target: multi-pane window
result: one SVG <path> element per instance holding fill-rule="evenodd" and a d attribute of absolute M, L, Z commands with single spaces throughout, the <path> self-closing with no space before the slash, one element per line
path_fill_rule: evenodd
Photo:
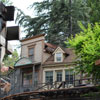
<path fill-rule="evenodd" d="M 47 82 L 51 82 L 52 84 L 53 80 L 53 71 L 46 71 L 45 74 L 45 80 L 46 84 Z"/>
<path fill-rule="evenodd" d="M 22 82 L 23 86 L 33 85 L 32 84 L 32 69 L 31 68 L 27 70 L 24 70 L 22 73 Z"/>
<path fill-rule="evenodd" d="M 55 56 L 55 61 L 58 62 L 62 62 L 62 53 L 56 53 Z"/>
<path fill-rule="evenodd" d="M 34 48 L 29 48 L 29 54 L 28 52 L 29 56 L 29 59 L 32 61 L 34 61 Z"/>
<path fill-rule="evenodd" d="M 58 71 L 56 72 L 56 76 L 57 80 L 56 78 L 57 82 L 61 82 L 62 80 L 62 71 Z"/>
<path fill-rule="evenodd" d="M 74 76 L 73 75 L 73 71 L 71 70 L 66 70 L 65 73 L 65 79 L 67 83 L 68 81 L 68 84 L 73 84 Z"/>
<path fill-rule="evenodd" d="M 38 84 L 38 72 L 35 72 L 34 83 L 35 86 L 39 85 Z"/>

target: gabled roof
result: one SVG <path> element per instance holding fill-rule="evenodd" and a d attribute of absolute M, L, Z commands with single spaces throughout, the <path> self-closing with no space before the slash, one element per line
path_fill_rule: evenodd
<path fill-rule="evenodd" d="M 64 51 L 66 52 L 65 55 L 63 62 L 59 62 L 59 64 L 62 63 L 68 64 L 73 62 L 74 61 L 76 56 L 75 55 L 72 49 L 70 48 L 66 48 Z M 58 62 L 54 62 L 54 54 L 50 56 L 43 64 L 44 65 L 57 64 L 58 64 Z"/>
<path fill-rule="evenodd" d="M 46 46 L 56 49 L 54 48 L 57 48 L 57 46 L 53 44 L 49 43 L 45 43 L 45 47 Z"/>
<path fill-rule="evenodd" d="M 53 51 L 58 47 L 50 43 L 45 43 L 45 48 L 44 48 L 46 52 L 51 53 L 55 52 Z"/>
<path fill-rule="evenodd" d="M 27 65 L 33 64 L 32 63 L 32 62 L 29 58 L 23 57 L 21 58 L 15 63 L 14 67 L 22 66 Z"/>
<path fill-rule="evenodd" d="M 59 49 L 62 53 L 66 53 L 65 52 L 61 47 L 57 47 L 54 51 L 53 54 L 55 54 Z"/>

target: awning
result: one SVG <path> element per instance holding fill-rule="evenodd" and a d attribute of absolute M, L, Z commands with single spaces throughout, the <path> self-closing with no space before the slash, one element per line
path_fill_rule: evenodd
<path fill-rule="evenodd" d="M 28 65 L 32 64 L 32 62 L 29 58 L 23 57 L 24 58 L 20 58 L 15 64 L 14 67 L 16 67 Z"/>

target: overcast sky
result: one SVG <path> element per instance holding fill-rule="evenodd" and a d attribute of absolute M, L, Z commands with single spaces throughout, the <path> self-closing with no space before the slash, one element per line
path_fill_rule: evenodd
<path fill-rule="evenodd" d="M 34 16 L 34 12 L 33 14 L 32 10 L 27 9 L 29 6 L 30 5 L 35 2 L 40 2 L 44 0 L 9 0 L 12 1 L 14 6 L 20 9 L 26 14 L 31 15 L 29 16 Z M 21 43 L 18 41 L 12 41 L 14 42 L 11 41 L 10 43 L 13 47 L 13 49 L 16 49 L 16 47 L 18 51 L 18 53 L 20 53 L 20 49 L 17 48 L 19 45 Z M 8 26 L 15 26 L 15 24 L 16 26 L 15 21 L 11 21 L 13 22 L 8 22 Z M 24 34 L 20 33 L 20 36 L 23 37 L 24 37 Z M 22 27 L 21 30 L 23 30 Z M 16 15 L 15 14 L 15 16 L 16 16 Z"/>

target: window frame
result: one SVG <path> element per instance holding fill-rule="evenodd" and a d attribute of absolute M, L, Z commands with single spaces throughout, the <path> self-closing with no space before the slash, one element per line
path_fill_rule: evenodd
<path fill-rule="evenodd" d="M 62 82 L 63 74 L 62 70 L 58 70 L 57 72 L 56 70 L 56 81 L 58 82 Z M 59 74 L 57 73 L 62 72 Z M 57 76 L 60 75 L 61 74 L 61 76 Z"/>
<path fill-rule="evenodd" d="M 73 84 L 74 83 L 73 79 L 74 81 L 74 70 L 68 69 L 66 70 L 65 71 L 65 81 L 67 82 L 68 81 L 68 84 Z M 68 80 L 67 81 L 66 78 L 66 72 L 69 74 L 67 75 L 68 77 L 67 76 Z M 72 80 L 71 81 L 71 79 L 72 79 Z"/>
<path fill-rule="evenodd" d="M 45 71 L 45 83 L 51 82 L 52 84 L 53 80 L 53 76 L 54 78 L 53 71 L 46 71 Z M 47 72 L 52 72 L 52 76 L 47 76 L 46 75 Z M 48 81 L 47 82 L 47 77 L 51 78 L 52 77 L 52 81 L 50 81 L 51 79 Z"/>
<path fill-rule="evenodd" d="M 22 70 L 22 86 L 24 87 L 29 86 L 33 84 L 32 82 L 33 78 L 33 71 L 31 67 L 27 70 L 26 68 Z M 29 77 L 30 75 L 31 77 L 31 79 L 27 78 L 29 79 L 27 81 L 29 82 L 25 84 L 24 81 L 25 83 L 25 78 Z M 31 81 L 31 82 L 30 83 L 30 81 Z"/>
<path fill-rule="evenodd" d="M 63 60 L 63 53 L 61 52 L 56 52 L 55 55 L 55 62 L 62 62 Z M 61 54 L 61 60 L 59 61 L 57 61 L 57 54 Z"/>
<path fill-rule="evenodd" d="M 34 61 L 34 56 L 35 52 L 34 46 L 28 46 L 28 55 L 29 59 L 33 62 Z M 29 53 L 30 49 L 33 49 L 33 53 L 31 54 Z M 33 58 L 31 60 L 30 56 L 32 56 Z"/>

